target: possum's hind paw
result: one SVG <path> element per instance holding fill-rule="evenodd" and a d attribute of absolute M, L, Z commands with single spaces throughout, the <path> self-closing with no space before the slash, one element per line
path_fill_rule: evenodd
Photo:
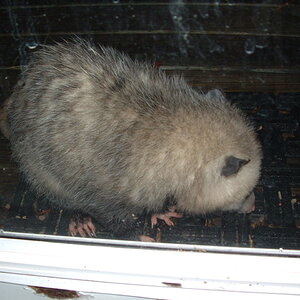
<path fill-rule="evenodd" d="M 140 241 L 145 242 L 155 242 L 155 239 L 152 238 L 148 236 L 144 235 L 140 235 L 139 237 Z"/>
<path fill-rule="evenodd" d="M 169 218 L 173 217 L 178 218 L 182 218 L 183 215 L 173 210 L 171 210 L 165 213 L 160 214 L 156 214 L 152 215 L 151 220 L 151 227 L 152 227 L 157 224 L 157 219 L 161 219 L 162 220 L 169 226 L 174 226 L 174 224 L 172 220 Z"/>
<path fill-rule="evenodd" d="M 75 215 L 74 215 L 70 221 L 68 228 L 69 234 L 72 236 L 77 236 L 77 232 L 81 237 L 86 237 L 87 235 L 90 237 L 96 237 L 96 228 L 94 225 L 90 216 L 84 216 L 77 214 Z"/>

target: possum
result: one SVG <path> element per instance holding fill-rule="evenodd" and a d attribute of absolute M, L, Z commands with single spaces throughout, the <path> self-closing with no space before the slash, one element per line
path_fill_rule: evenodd
<path fill-rule="evenodd" d="M 152 215 L 152 223 L 157 224 L 157 218 L 164 219 L 168 225 L 172 225 L 171 217 L 179 218 L 182 214 L 201 215 L 216 211 L 228 211 L 235 210 L 243 213 L 252 212 L 255 199 L 253 190 L 259 179 L 262 154 L 253 125 L 237 107 L 226 100 L 224 94 L 218 90 L 204 91 L 194 89 L 180 76 L 169 76 L 149 63 L 139 62 L 109 47 L 93 46 L 84 40 L 70 41 L 44 46 L 34 54 L 27 68 L 22 72 L 20 80 L 8 101 L 8 128 L 13 156 L 30 185 L 39 193 L 47 196 L 50 202 L 64 209 L 68 209 L 88 216 L 84 229 L 94 235 L 95 228 L 89 216 L 93 218 L 117 235 L 134 232 L 138 217 L 147 214 Z M 74 220 L 70 224 L 70 233 L 83 235 L 79 225 Z M 177 204 L 164 211 L 166 199 L 174 198 Z"/>

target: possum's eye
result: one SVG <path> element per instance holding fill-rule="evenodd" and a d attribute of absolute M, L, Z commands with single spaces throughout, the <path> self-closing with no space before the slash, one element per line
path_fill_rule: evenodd
<path fill-rule="evenodd" d="M 225 161 L 225 165 L 222 169 L 221 175 L 222 173 L 222 175 L 227 177 L 238 173 L 239 170 L 245 165 L 251 161 L 249 160 L 242 159 L 232 156 L 228 156 Z"/>

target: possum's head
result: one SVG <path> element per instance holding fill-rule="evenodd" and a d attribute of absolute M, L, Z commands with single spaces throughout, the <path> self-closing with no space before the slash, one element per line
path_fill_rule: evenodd
<path fill-rule="evenodd" d="M 250 158 L 250 156 L 246 154 L 243 159 L 243 153 L 236 156 L 231 155 L 223 156 L 218 159 L 214 162 L 206 166 L 206 172 L 203 184 L 203 192 L 202 197 L 205 197 L 216 206 L 216 209 L 226 211 L 237 211 L 241 213 L 248 213 L 253 211 L 255 207 L 255 198 L 253 190 L 258 180 L 260 172 L 260 156 Z M 214 187 L 210 184 L 214 182 Z"/>
<path fill-rule="evenodd" d="M 178 208 L 191 213 L 206 213 L 216 211 L 236 211 L 244 213 L 251 212 L 254 208 L 255 196 L 253 190 L 260 176 L 261 154 L 261 149 L 254 130 L 240 110 L 228 103 L 218 91 L 213 91 L 208 97 L 217 97 L 213 105 L 202 108 L 200 114 L 193 121 L 196 125 L 194 125 L 194 132 L 191 143 L 195 146 L 188 149 L 193 149 L 189 157 L 195 162 L 195 169 L 190 168 L 186 174 L 189 190 L 179 196 Z"/>
<path fill-rule="evenodd" d="M 250 164 L 250 159 L 244 159 L 238 158 L 234 156 L 228 156 L 225 160 L 225 164 L 221 171 L 221 176 L 224 176 L 223 180 L 225 181 L 229 179 L 230 181 L 230 177 L 238 176 L 242 168 L 247 168 L 246 166 L 249 162 Z M 253 191 L 251 193 L 244 198 L 241 199 L 241 201 L 235 201 L 231 204 L 229 204 L 226 208 L 225 206 L 225 210 L 232 210 L 237 211 L 243 213 L 247 213 L 253 211 L 255 207 L 255 197 Z M 259 174 L 259 169 L 256 170 L 257 174 Z M 256 179 L 257 180 L 254 175 L 254 180 Z M 248 182 L 250 180 L 248 178 L 247 180 Z M 248 188 L 249 190 L 248 186 L 245 190 Z M 251 185 L 250 188 L 251 190 Z"/>

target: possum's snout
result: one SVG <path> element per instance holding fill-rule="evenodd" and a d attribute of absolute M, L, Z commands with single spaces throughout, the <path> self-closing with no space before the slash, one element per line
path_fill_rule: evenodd
<path fill-rule="evenodd" d="M 254 192 L 251 192 L 249 195 L 240 202 L 235 203 L 227 208 L 226 210 L 231 211 L 236 211 L 240 213 L 250 213 L 254 211 L 255 209 L 255 197 Z"/>
<path fill-rule="evenodd" d="M 242 203 L 242 205 L 238 211 L 241 213 L 250 213 L 254 211 L 255 209 L 255 197 L 254 192 L 251 192 L 251 194 L 245 198 L 245 199 Z"/>

